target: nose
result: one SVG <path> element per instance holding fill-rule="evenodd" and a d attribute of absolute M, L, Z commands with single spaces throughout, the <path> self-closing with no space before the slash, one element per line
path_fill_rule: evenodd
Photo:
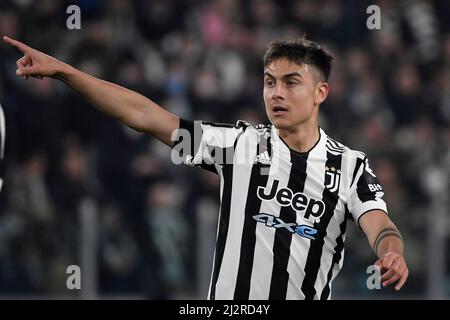
<path fill-rule="evenodd" d="M 285 96 L 283 85 L 281 82 L 278 82 L 274 87 L 272 93 L 272 99 L 275 100 L 284 99 L 284 94 Z"/>

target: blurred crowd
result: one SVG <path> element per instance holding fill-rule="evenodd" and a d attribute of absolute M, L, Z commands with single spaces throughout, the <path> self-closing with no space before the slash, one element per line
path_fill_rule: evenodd
<path fill-rule="evenodd" d="M 238 118 L 254 124 L 267 122 L 262 97 L 262 56 L 270 40 L 303 37 L 322 42 L 334 52 L 336 58 L 330 81 L 331 93 L 321 108 L 320 125 L 328 134 L 352 148 L 366 152 L 385 190 L 385 198 L 393 220 L 403 233 L 411 276 L 399 297 L 427 297 L 433 263 L 441 263 L 444 276 L 440 281 L 446 297 L 450 297 L 449 221 L 450 125 L 450 1 L 396 1 L 306 0 L 302 1 L 236 0 L 91 0 L 67 1 L 0 0 L 0 35 L 8 35 L 103 79 L 109 80 L 145 95 L 175 114 L 186 118 L 235 123 Z M 41 296 L 74 294 L 66 289 L 66 266 L 82 263 L 81 237 L 86 226 L 82 218 L 86 200 L 94 204 L 97 253 L 95 257 L 98 295 L 138 295 L 149 299 L 205 298 L 211 270 L 219 202 L 218 177 L 202 170 L 171 164 L 169 148 L 147 135 L 135 131 L 103 115 L 59 82 L 49 79 L 26 81 L 15 76 L 18 51 L 0 44 L 0 98 L 6 117 L 6 157 L 4 189 L 0 195 L 0 296 L 28 295 Z M 366 286 L 366 267 L 376 259 L 362 233 L 349 221 L 344 267 L 334 284 L 334 297 L 374 297 L 383 293 L 369 291 Z M 81 30 L 68 30 L 66 9 L 72 3 L 81 7 Z M 368 30 L 366 9 L 372 3 L 381 8 L 381 30 Z M 444 244 L 443 250 L 433 250 L 432 241 Z"/>

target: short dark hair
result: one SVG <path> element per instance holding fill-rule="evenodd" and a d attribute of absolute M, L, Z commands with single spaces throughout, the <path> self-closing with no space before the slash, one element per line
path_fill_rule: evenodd
<path fill-rule="evenodd" d="M 264 68 L 274 61 L 285 57 L 289 61 L 298 64 L 298 65 L 307 64 L 315 66 L 322 75 L 324 80 L 327 81 L 331 72 L 333 57 L 331 53 L 324 47 L 316 42 L 304 39 L 299 39 L 295 40 L 277 40 L 270 43 L 264 56 Z"/>

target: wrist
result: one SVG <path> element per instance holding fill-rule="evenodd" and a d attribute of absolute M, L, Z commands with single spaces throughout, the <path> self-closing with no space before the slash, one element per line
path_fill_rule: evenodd
<path fill-rule="evenodd" d="M 376 255 L 380 257 L 389 252 L 393 252 L 394 253 L 403 255 L 403 241 L 402 237 L 400 233 L 396 228 L 386 227 L 381 230 L 375 240 L 372 247 Z"/>
<path fill-rule="evenodd" d="M 401 242 L 394 238 L 393 241 L 386 241 L 386 244 L 383 246 L 382 244 L 378 249 L 378 257 L 382 257 L 385 255 L 390 253 L 402 256 L 404 255 L 404 251 L 403 246 Z"/>
<path fill-rule="evenodd" d="M 61 62 L 56 68 L 56 69 L 54 72 L 54 78 L 65 82 L 73 75 L 76 69 L 69 65 L 65 63 Z"/>

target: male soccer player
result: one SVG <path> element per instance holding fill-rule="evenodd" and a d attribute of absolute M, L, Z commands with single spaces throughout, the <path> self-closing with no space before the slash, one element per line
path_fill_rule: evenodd
<path fill-rule="evenodd" d="M 332 57 L 324 48 L 309 40 L 271 42 L 264 58 L 264 102 L 271 125 L 252 126 L 240 120 L 234 125 L 224 125 L 199 121 L 193 122 L 178 118 L 143 96 L 119 86 L 95 78 L 13 39 L 4 36 L 4 41 L 18 48 L 24 55 L 17 63 L 17 76 L 52 77 L 64 82 L 100 110 L 137 130 L 148 132 L 180 154 L 185 163 L 201 167 L 217 173 L 221 180 L 221 204 L 216 247 L 209 294 L 209 299 L 330 299 L 331 283 L 341 268 L 343 261 L 346 222 L 348 218 L 353 219 L 366 235 L 378 258 L 375 263 L 382 271 L 381 279 L 383 286 L 396 283 L 395 289 L 400 290 L 408 276 L 408 270 L 403 254 L 404 247 L 400 233 L 388 216 L 382 189 L 364 153 L 352 150 L 329 137 L 318 125 L 319 106 L 327 97 L 329 90 L 328 79 L 331 68 Z M 177 137 L 171 135 L 175 131 L 179 132 Z"/>

